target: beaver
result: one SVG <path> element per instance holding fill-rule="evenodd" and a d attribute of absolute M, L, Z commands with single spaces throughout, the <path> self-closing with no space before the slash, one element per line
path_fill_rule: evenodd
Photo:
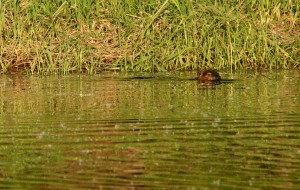
<path fill-rule="evenodd" d="M 219 73 L 214 70 L 206 69 L 208 70 L 198 70 L 198 81 L 200 81 L 202 85 L 217 85 L 221 83 L 221 78 L 219 74 Z"/>

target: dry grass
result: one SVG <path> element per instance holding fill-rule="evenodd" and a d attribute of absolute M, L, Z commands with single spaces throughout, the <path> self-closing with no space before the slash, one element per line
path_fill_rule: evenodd
<path fill-rule="evenodd" d="M 299 54 L 300 39 L 299 35 L 300 23 L 299 13 L 300 9 L 298 1 L 290 1 L 283 3 L 279 1 L 264 1 L 259 4 L 250 0 L 242 2 L 238 1 L 218 2 L 187 0 L 182 1 L 176 0 L 154 1 L 121 0 L 99 1 L 86 0 L 80 1 L 40 1 L 26 0 L 21 2 L 7 1 L 0 3 L 0 64 L 2 73 L 11 72 L 21 72 L 46 74 L 53 73 L 85 72 L 93 73 L 105 70 L 113 70 L 158 71 L 194 69 L 200 67 L 210 67 L 218 69 L 227 68 L 294 68 L 299 67 Z"/>

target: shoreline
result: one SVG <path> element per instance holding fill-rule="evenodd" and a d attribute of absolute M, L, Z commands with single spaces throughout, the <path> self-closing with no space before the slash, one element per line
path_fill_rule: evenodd
<path fill-rule="evenodd" d="M 182 2 L 176 1 L 166 1 L 154 4 L 146 1 L 142 2 L 128 1 L 121 3 L 112 0 L 107 2 L 103 0 L 96 2 L 85 0 L 75 4 L 64 1 L 38 3 L 32 0 L 15 3 L 7 1 L 0 4 L 0 32 L 1 36 L 0 45 L 0 73 L 20 72 L 31 74 L 47 74 L 56 73 L 65 74 L 74 72 L 79 73 L 85 72 L 91 74 L 107 70 L 128 71 L 159 72 L 179 70 L 196 70 L 200 67 L 205 68 L 238 70 L 239 69 L 299 69 L 300 63 L 300 7 L 296 3 L 290 2 L 280 3 L 268 1 L 264 4 L 252 3 L 252 1 L 238 2 L 232 2 L 228 4 L 204 2 L 198 3 L 191 1 Z"/>

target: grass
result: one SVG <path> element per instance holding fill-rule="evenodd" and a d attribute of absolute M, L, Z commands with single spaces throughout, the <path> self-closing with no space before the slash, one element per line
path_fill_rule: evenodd
<path fill-rule="evenodd" d="M 252 0 L 239 1 L 219 0 L 144 0 L 59 0 L 53 1 L 31 0 L 17 1 L 0 1 L 0 65 L 2 73 L 15 72 L 37 73 L 39 74 L 81 72 L 96 73 L 105 70 L 140 71 L 152 71 L 187 70 L 207 67 L 216 69 L 229 68 L 233 70 L 241 68 L 265 68 L 269 69 L 280 68 L 290 69 L 299 68 L 300 60 L 300 15 L 300 1 L 264 0 L 259 2 Z"/>

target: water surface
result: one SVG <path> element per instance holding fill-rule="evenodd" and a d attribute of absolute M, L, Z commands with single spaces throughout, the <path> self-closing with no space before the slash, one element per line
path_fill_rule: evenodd
<path fill-rule="evenodd" d="M 190 72 L 145 74 L 139 73 L 103 73 L 92 76 L 84 75 L 50 76 L 43 77 L 14 75 L 2 75 L 0 79 L 0 189 L 165 189 L 300 189 L 300 75 L 299 71 L 259 72 L 243 72 L 238 73 L 222 72 L 223 84 L 215 86 L 201 86 L 195 79 L 195 74 Z"/>

